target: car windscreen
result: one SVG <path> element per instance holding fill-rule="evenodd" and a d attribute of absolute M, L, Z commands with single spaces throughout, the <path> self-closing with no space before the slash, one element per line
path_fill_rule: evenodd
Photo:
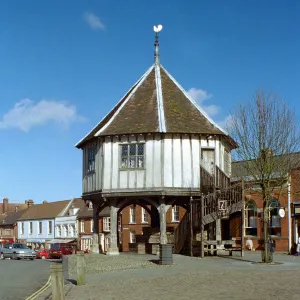
<path fill-rule="evenodd" d="M 24 244 L 14 244 L 13 247 L 19 249 L 29 249 L 29 247 L 28 247 Z"/>
<path fill-rule="evenodd" d="M 51 250 L 60 250 L 60 244 L 59 243 L 55 243 L 51 245 Z"/>

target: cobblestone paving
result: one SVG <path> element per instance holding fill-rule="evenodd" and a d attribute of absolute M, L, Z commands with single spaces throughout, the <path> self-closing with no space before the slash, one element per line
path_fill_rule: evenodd
<path fill-rule="evenodd" d="M 131 254 L 126 255 L 120 254 L 122 255 L 112 257 L 104 255 L 87 254 L 89 255 L 85 255 L 86 265 L 86 274 L 94 274 L 105 273 L 115 271 L 121 271 L 134 269 L 159 267 L 157 265 L 150 262 L 149 260 L 157 257 L 150 255 L 129 255 Z M 68 255 L 69 265 L 69 274 L 74 276 L 76 273 L 76 255 Z"/>
<path fill-rule="evenodd" d="M 284 264 L 275 266 L 264 266 L 243 261 L 221 258 L 192 259 L 184 257 L 176 257 L 174 266 L 139 270 L 133 270 L 96 275 L 87 278 L 88 283 L 84 286 L 73 286 L 67 296 L 66 300 L 87 299 L 102 299 L 109 300 L 116 299 L 135 300 L 162 299 L 166 300 L 173 299 L 264 299 L 299 299 L 300 289 L 299 281 L 300 275 L 300 258 L 282 258 L 278 259 L 285 262 Z"/>

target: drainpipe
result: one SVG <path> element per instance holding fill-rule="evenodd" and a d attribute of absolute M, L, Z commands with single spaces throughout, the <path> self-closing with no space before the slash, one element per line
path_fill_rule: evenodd
<path fill-rule="evenodd" d="M 288 248 L 289 254 L 292 247 L 291 234 L 291 189 L 290 178 L 289 176 L 288 185 Z"/>

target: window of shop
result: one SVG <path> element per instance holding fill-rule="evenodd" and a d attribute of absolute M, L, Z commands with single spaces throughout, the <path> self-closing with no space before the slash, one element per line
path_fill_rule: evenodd
<path fill-rule="evenodd" d="M 251 200 L 250 200 L 245 203 L 245 235 L 248 236 L 257 236 L 257 207 L 255 201 Z"/>
<path fill-rule="evenodd" d="M 268 209 L 269 213 L 269 234 L 271 235 L 280 236 L 281 234 L 281 219 L 279 215 L 278 216 L 278 212 L 280 208 L 280 204 L 278 200 L 277 199 L 273 199 L 269 201 Z"/>

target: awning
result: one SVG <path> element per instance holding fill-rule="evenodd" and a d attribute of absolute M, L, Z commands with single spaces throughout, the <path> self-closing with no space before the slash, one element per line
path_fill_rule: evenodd
<path fill-rule="evenodd" d="M 43 239 L 27 239 L 27 242 L 30 243 L 45 243 L 45 240 Z"/>
<path fill-rule="evenodd" d="M 76 239 L 51 239 L 53 240 L 49 240 L 48 243 L 52 244 L 57 243 L 69 243 L 76 242 Z"/>
<path fill-rule="evenodd" d="M 90 239 L 94 237 L 91 235 L 85 235 L 80 237 L 82 238 L 80 239 Z"/>

